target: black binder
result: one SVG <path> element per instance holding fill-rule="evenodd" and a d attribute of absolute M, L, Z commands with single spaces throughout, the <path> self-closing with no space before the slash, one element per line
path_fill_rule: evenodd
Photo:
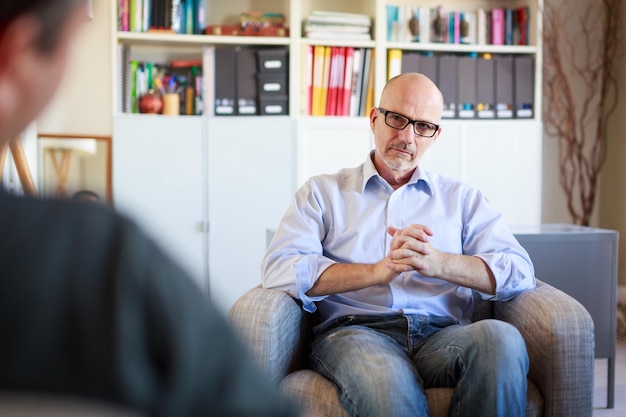
<path fill-rule="evenodd" d="M 257 50 L 253 48 L 237 48 L 237 78 L 236 82 L 237 90 L 237 115 L 254 115 L 258 114 L 257 97 L 257 81 L 256 77 L 257 59 Z"/>
<path fill-rule="evenodd" d="M 511 119 L 514 115 L 514 96 L 513 55 L 499 55 L 494 58 L 495 68 L 495 81 L 496 85 L 495 90 L 496 117 L 502 119 Z"/>
<path fill-rule="evenodd" d="M 495 118 L 495 61 L 490 58 L 485 58 L 479 57 L 476 62 L 477 66 L 476 99 L 476 114 L 477 118 L 486 119 L 490 119 Z"/>
<path fill-rule="evenodd" d="M 437 83 L 443 95 L 444 101 L 444 109 L 442 114 L 442 118 L 457 118 L 458 101 L 457 68 L 457 57 L 453 55 L 442 55 L 438 56 L 437 69 L 438 67 Z"/>
<path fill-rule="evenodd" d="M 214 111 L 215 115 L 237 115 L 236 102 L 236 86 L 235 82 L 236 72 L 235 49 L 232 47 L 215 47 L 215 106 Z"/>
<path fill-rule="evenodd" d="M 514 60 L 515 66 L 514 74 L 515 80 L 515 101 L 516 105 L 515 110 L 515 114 L 516 118 L 532 118 L 534 113 L 534 101 L 533 103 L 534 88 L 533 84 L 534 60 L 532 56 L 516 56 Z"/>
<path fill-rule="evenodd" d="M 476 114 L 476 85 L 477 77 L 476 73 L 477 63 L 477 59 L 469 56 L 461 56 L 457 58 L 458 100 L 458 109 L 457 114 L 458 118 L 468 119 L 475 118 Z"/>

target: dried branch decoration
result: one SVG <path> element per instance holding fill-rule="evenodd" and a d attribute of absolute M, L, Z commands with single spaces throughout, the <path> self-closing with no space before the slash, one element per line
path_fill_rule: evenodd
<path fill-rule="evenodd" d="M 546 132 L 559 142 L 559 182 L 567 197 L 567 207 L 574 224 L 589 225 L 596 197 L 599 173 L 606 159 L 607 147 L 607 119 L 615 110 L 618 97 L 616 80 L 613 68 L 614 59 L 618 49 L 618 31 L 621 14 L 621 0 L 587 0 L 587 7 L 574 7 L 565 2 L 545 0 L 543 26 L 544 63 L 543 74 L 543 89 L 545 100 L 543 119 Z"/>

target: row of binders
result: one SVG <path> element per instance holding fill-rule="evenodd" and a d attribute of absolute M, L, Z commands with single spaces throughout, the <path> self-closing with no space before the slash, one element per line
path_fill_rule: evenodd
<path fill-rule="evenodd" d="M 439 86 L 444 98 L 444 118 L 475 119 L 493 119 L 530 118 L 534 117 L 533 107 L 534 99 L 534 57 L 526 55 L 508 55 L 500 54 L 492 56 L 486 54 L 482 56 L 445 54 L 441 55 L 424 55 L 417 52 L 394 50 L 389 50 L 388 71 L 389 78 L 402 73 L 419 72 L 427 76 Z"/>
<path fill-rule="evenodd" d="M 289 113 L 288 87 L 288 52 L 286 48 L 280 47 L 248 47 L 210 46 L 205 48 L 204 56 L 206 68 L 210 68 L 213 76 L 206 79 L 213 84 L 207 86 L 212 105 L 206 110 L 211 114 L 225 116 L 248 115 L 285 115 Z"/>
<path fill-rule="evenodd" d="M 446 10 L 443 6 L 429 7 L 406 5 L 386 5 L 387 27 L 386 40 L 390 42 L 408 42 L 466 44 L 481 45 L 489 44 L 498 45 L 529 45 L 529 35 L 530 9 L 527 5 L 515 8 L 498 7 L 491 9 L 480 8 L 462 11 Z"/>
<path fill-rule="evenodd" d="M 316 45 L 314 46 L 308 45 L 306 51 L 306 63 L 304 67 L 304 95 L 306 114 L 316 116 L 365 116 L 374 103 L 374 50 L 370 48 L 341 47 Z"/>
<path fill-rule="evenodd" d="M 201 59 L 181 60 L 169 62 L 142 62 L 131 58 L 131 45 L 119 45 L 118 50 L 120 66 L 118 76 L 120 80 L 118 110 L 125 113 L 160 112 L 142 108 L 142 98 L 147 95 L 153 96 L 157 99 L 173 93 L 179 95 L 180 110 L 175 113 L 182 115 L 209 115 L 225 116 L 248 115 L 288 115 L 288 53 L 285 47 L 256 47 L 208 46 L 204 47 Z"/>

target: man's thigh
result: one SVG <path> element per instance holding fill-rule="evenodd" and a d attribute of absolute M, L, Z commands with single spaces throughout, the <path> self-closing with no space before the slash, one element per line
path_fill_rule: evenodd
<path fill-rule="evenodd" d="M 314 369 L 337 385 L 341 402 L 351 415 L 398 415 L 398 409 L 415 411 L 414 415 L 425 415 L 427 408 L 421 380 L 412 361 L 405 350 L 394 338 L 365 326 L 351 325 L 333 329 L 319 336 L 314 343 L 311 359 Z"/>

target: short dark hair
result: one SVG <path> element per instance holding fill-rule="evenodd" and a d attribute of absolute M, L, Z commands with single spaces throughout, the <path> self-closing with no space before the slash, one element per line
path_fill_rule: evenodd
<path fill-rule="evenodd" d="M 76 5 L 87 0 L 1 0 L 0 11 L 0 32 L 2 27 L 6 27 L 11 21 L 24 14 L 30 14 L 36 17 L 40 21 L 42 29 L 38 39 L 39 49 L 43 52 L 49 52 L 55 49 L 58 43 L 60 34 L 60 29 L 70 13 Z"/>
<path fill-rule="evenodd" d="M 74 200 L 91 200 L 100 201 L 100 197 L 96 192 L 89 190 L 79 190 L 72 195 L 71 199 Z"/>

